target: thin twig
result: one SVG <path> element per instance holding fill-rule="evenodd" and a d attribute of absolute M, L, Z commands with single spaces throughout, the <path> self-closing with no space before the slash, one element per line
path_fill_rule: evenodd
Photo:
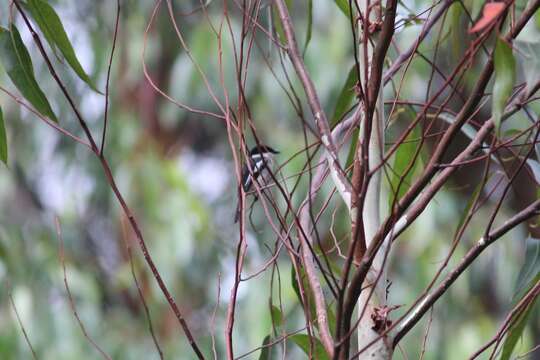
<path fill-rule="evenodd" d="M 63 271 L 63 279 L 65 287 L 73 314 L 76 319 L 83 334 L 87 340 L 102 357 L 108 360 L 113 360 L 93 339 L 88 333 L 76 309 L 76 305 L 69 286 L 66 269 L 64 253 L 64 244 L 60 224 L 58 217 L 55 217 L 55 226 L 60 248 L 59 249 L 59 256 Z"/>
<path fill-rule="evenodd" d="M 175 315 L 186 336 L 191 347 L 199 359 L 205 359 L 195 340 L 182 314 L 175 301 L 164 282 L 149 252 L 141 230 L 135 218 L 120 191 L 112 174 L 111 168 L 105 157 L 99 155 L 99 150 L 91 132 L 87 124 L 66 87 L 56 72 L 45 50 L 42 42 L 39 36 L 35 31 L 18 0 L 14 0 L 15 5 L 19 11 L 37 46 L 48 68 L 51 75 L 60 88 L 74 113 L 89 142 L 92 151 L 100 161 L 106 179 L 110 187 L 129 221 L 132 228 L 136 235 L 141 250 L 147 264 L 150 268 L 152 273 L 168 303 Z"/>
<path fill-rule="evenodd" d="M 6 281 L 6 287 L 8 296 L 10 300 L 10 303 L 15 314 L 17 321 L 25 339 L 25 341 L 31 352 L 32 356 L 34 360 L 38 360 L 37 354 L 36 353 L 31 343 L 28 335 L 24 325 L 21 319 L 14 301 L 11 290 L 11 286 L 9 281 L 10 280 Z"/>
<path fill-rule="evenodd" d="M 114 33 L 113 37 L 113 41 L 108 65 L 106 81 L 105 89 L 104 122 L 102 134 L 102 138 L 100 150 L 100 156 L 103 156 L 104 147 L 105 147 L 106 132 L 108 123 L 109 103 L 109 90 L 111 71 L 115 51 L 118 32 L 119 25 L 120 11 L 120 0 L 117 0 L 116 16 Z"/>

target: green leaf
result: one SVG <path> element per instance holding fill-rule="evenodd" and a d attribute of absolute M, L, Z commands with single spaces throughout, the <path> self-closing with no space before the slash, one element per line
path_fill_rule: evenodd
<path fill-rule="evenodd" d="M 495 73 L 495 81 L 493 89 L 492 108 L 492 114 L 495 128 L 499 131 L 502 116 L 507 100 L 511 94 L 513 85 L 515 80 L 515 60 L 510 45 L 500 38 L 498 38 L 496 44 L 494 57 Z"/>
<path fill-rule="evenodd" d="M 462 18 L 464 14 L 464 11 L 461 3 L 455 2 L 450 7 L 448 11 L 449 20 L 448 23 L 451 48 L 453 57 L 456 59 L 460 58 L 462 49 L 466 44 L 464 46 L 464 41 L 465 37 L 462 24 Z"/>
<path fill-rule="evenodd" d="M 357 69 L 355 65 L 353 65 L 349 72 L 346 80 L 341 90 L 337 100 L 335 109 L 331 121 L 331 125 L 332 127 L 336 125 L 347 111 L 351 105 L 353 100 L 356 95 L 355 90 L 355 86 L 357 83 L 358 78 Z"/>
<path fill-rule="evenodd" d="M 536 12 L 535 19 L 536 25 L 539 30 L 540 28 L 540 10 L 537 10 Z"/>
<path fill-rule="evenodd" d="M 46 1 L 40 0 L 28 0 L 27 7 L 52 49 L 58 48 L 63 55 L 67 62 L 80 79 L 87 83 L 94 91 L 99 92 L 90 78 L 84 70 L 77 57 L 70 41 L 66 33 L 60 18 L 55 11 L 53 7 L 49 5 Z"/>
<path fill-rule="evenodd" d="M 456 234 L 460 230 L 464 223 L 473 205 L 475 205 L 478 198 L 481 194 L 483 189 L 484 189 L 484 185 L 481 181 L 476 187 L 471 195 L 468 200 L 466 206 L 461 213 L 457 228 L 456 229 Z M 490 176 L 488 176 L 489 180 Z"/>
<path fill-rule="evenodd" d="M 7 73 L 13 83 L 22 94 L 33 106 L 37 111 L 56 122 L 58 121 L 45 95 L 36 81 L 30 56 L 24 44 L 16 27 L 12 23 L 10 31 L 4 28 L 0 27 L 0 58 Z"/>
<path fill-rule="evenodd" d="M 512 302 L 513 306 L 517 305 L 525 295 L 540 279 L 540 239 L 529 237 L 526 242 L 526 246 L 525 261 L 519 273 L 515 291 L 515 295 Z M 522 335 L 535 303 L 536 299 L 534 299 L 516 320 L 511 325 L 504 343 L 501 360 L 509 360 L 516 345 Z"/>
<path fill-rule="evenodd" d="M 296 294 L 300 304 L 302 304 L 302 299 L 299 286 L 298 284 L 298 280 L 296 274 L 294 266 L 291 266 L 291 282 L 294 290 Z"/>
<path fill-rule="evenodd" d="M 396 201 L 395 198 L 400 199 L 406 192 L 410 186 L 412 178 L 418 163 L 419 157 L 415 158 L 417 159 L 409 170 L 410 163 L 413 159 L 417 149 L 418 139 L 421 137 L 420 132 L 416 126 L 407 137 L 403 143 L 397 149 L 392 169 L 392 175 L 390 180 L 391 188 L 391 193 L 389 197 L 389 205 L 391 209 L 393 204 Z M 394 193 L 398 190 L 397 194 Z"/>
<path fill-rule="evenodd" d="M 327 306 L 327 310 L 328 322 L 330 330 L 332 335 L 335 335 L 336 326 L 336 322 L 337 320 L 331 305 Z"/>
<path fill-rule="evenodd" d="M 307 0 L 308 2 L 307 7 L 308 5 L 308 13 L 307 26 L 305 43 L 304 46 L 303 55 L 304 57 L 306 52 L 309 44 L 311 40 L 312 36 L 313 13 L 313 0 Z"/>
<path fill-rule="evenodd" d="M 291 266 L 291 280 L 293 288 L 298 298 L 299 304 L 303 304 L 299 286 L 294 266 Z M 310 312 L 312 317 L 316 316 L 315 302 L 311 295 L 309 291 L 305 291 L 305 300 L 309 303 L 310 307 Z M 304 289 L 308 289 L 309 285 L 307 282 L 306 275 L 304 270 L 301 266 L 299 269 L 299 273 L 302 283 Z"/>
<path fill-rule="evenodd" d="M 0 107 L 0 160 L 6 164 L 7 166 L 8 153 L 7 142 L 7 138 L 4 123 L 2 110 Z"/>
<path fill-rule="evenodd" d="M 465 123 L 459 130 L 472 141 L 476 137 L 477 131 L 471 124 Z M 453 124 L 456 120 L 454 115 L 444 112 L 439 113 L 436 118 L 443 120 L 449 124 Z M 499 163 L 499 159 L 490 151 L 490 144 L 483 142 L 482 150 L 485 154 L 490 155 L 492 161 Z M 432 114 L 428 114 L 427 117 L 431 118 L 434 117 Z"/>
<path fill-rule="evenodd" d="M 335 3 L 338 7 L 343 13 L 348 19 L 350 15 L 350 9 L 348 0 L 334 0 Z"/>
<path fill-rule="evenodd" d="M 512 323 L 509 330 L 505 341 L 503 347 L 502 355 L 501 356 L 501 360 L 509 360 L 515 347 L 517 343 L 521 337 L 526 325 L 533 308 L 536 301 L 536 297 L 527 307 L 525 311 L 521 314 L 517 320 Z"/>
<path fill-rule="evenodd" d="M 530 287 L 532 282 L 536 278 L 540 275 L 540 239 L 529 237 L 526 241 L 525 261 L 519 273 L 515 291 L 515 295 L 514 299 L 519 299 L 527 292 Z"/>
<path fill-rule="evenodd" d="M 259 360 L 270 360 L 271 358 L 271 347 L 267 346 L 270 344 L 271 340 L 271 336 L 269 335 L 267 335 L 264 339 L 262 344 L 261 353 L 259 357 Z"/>
<path fill-rule="evenodd" d="M 277 327 L 281 327 L 283 324 L 283 316 L 280 309 L 277 307 L 273 305 L 271 305 L 271 315 L 273 326 Z"/>
<path fill-rule="evenodd" d="M 352 135 L 351 146 L 350 144 L 349 152 L 346 163 L 346 168 L 348 168 L 352 165 L 356 151 L 358 143 L 359 132 L 359 128 L 357 126 L 353 131 Z"/>
<path fill-rule="evenodd" d="M 540 184 L 540 163 L 537 161 L 533 159 L 527 159 L 526 162 L 532 172 L 532 173 L 537 184 Z"/>
<path fill-rule="evenodd" d="M 328 360 L 330 359 L 323 346 L 319 339 L 315 337 L 311 337 L 314 344 L 314 348 L 310 358 L 320 360 Z M 289 338 L 297 345 L 309 356 L 310 354 L 310 337 L 305 334 L 296 334 Z"/>
<path fill-rule="evenodd" d="M 273 5 L 272 10 L 272 16 L 274 28 L 281 42 L 285 44 L 287 43 L 287 39 L 286 38 L 281 20 L 279 16 L 279 13 L 277 9 L 277 5 Z M 286 5 L 290 13 L 291 5 L 291 0 L 285 0 Z"/>

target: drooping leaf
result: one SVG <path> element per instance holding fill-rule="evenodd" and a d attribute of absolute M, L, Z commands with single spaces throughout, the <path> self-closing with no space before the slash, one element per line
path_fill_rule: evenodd
<path fill-rule="evenodd" d="M 522 54 L 521 61 L 523 72 L 526 76 L 525 80 L 527 84 L 527 93 L 530 93 L 533 89 L 535 85 L 540 79 L 540 31 L 537 30 L 533 35 L 536 41 L 532 42 L 521 41 L 517 42 L 519 46 L 517 50 Z"/>
<path fill-rule="evenodd" d="M 87 83 L 94 91 L 99 92 L 90 78 L 84 70 L 77 57 L 59 16 L 58 16 L 53 7 L 49 5 L 46 1 L 40 0 L 28 0 L 26 4 L 33 18 L 44 35 L 51 48 L 60 50 L 67 62 L 80 79 Z"/>
<path fill-rule="evenodd" d="M 276 32 L 279 37 L 280 41 L 286 45 L 287 41 L 283 27 L 279 14 L 277 7 L 278 6 L 274 4 L 272 7 L 272 13 L 273 25 Z M 290 12 L 291 6 L 291 0 L 285 0 L 286 5 Z"/>
<path fill-rule="evenodd" d="M 291 266 L 291 282 L 294 290 L 300 303 L 302 303 L 302 299 L 295 270 L 294 266 Z"/>
<path fill-rule="evenodd" d="M 514 300 L 521 298 L 530 287 L 531 283 L 536 277 L 540 275 L 540 239 L 529 237 L 526 241 L 525 261 L 523 265 L 520 270 L 516 284 Z"/>
<path fill-rule="evenodd" d="M 348 157 L 347 156 L 346 168 L 349 168 L 352 164 L 353 163 L 356 150 L 358 143 L 359 131 L 359 127 L 355 128 L 352 134 L 352 138 L 350 147 Z"/>
<path fill-rule="evenodd" d="M 4 123 L 2 110 L 0 107 L 0 160 L 6 164 L 7 166 L 8 153 L 7 142 L 7 138 Z"/>
<path fill-rule="evenodd" d="M 283 315 L 278 307 L 271 305 L 271 315 L 273 326 L 277 327 L 281 327 L 283 324 Z"/>
<path fill-rule="evenodd" d="M 403 143 L 397 149 L 392 169 L 391 184 L 392 193 L 389 198 L 389 205 L 391 209 L 394 202 L 396 202 L 404 195 L 410 186 L 412 178 L 418 163 L 419 158 L 418 156 L 411 168 L 408 169 L 413 158 L 417 150 L 417 146 L 419 143 L 420 132 L 416 126 L 407 137 Z"/>
<path fill-rule="evenodd" d="M 462 26 L 462 19 L 465 13 L 463 8 L 459 2 L 455 2 L 449 7 L 448 14 L 449 19 L 448 24 L 448 34 L 451 45 L 452 53 L 456 59 L 460 57 L 463 46 L 464 36 L 465 36 L 463 27 Z"/>
<path fill-rule="evenodd" d="M 532 172 L 535 180 L 537 184 L 540 184 L 540 163 L 537 161 L 533 159 L 527 159 L 527 164 Z"/>
<path fill-rule="evenodd" d="M 314 344 L 314 348 L 311 354 L 311 358 L 319 360 L 328 360 L 330 359 L 323 346 L 319 339 L 313 336 L 312 341 Z M 309 357 L 310 354 L 310 337 L 305 334 L 297 334 L 290 337 L 290 340 L 300 347 Z"/>
<path fill-rule="evenodd" d="M 334 312 L 331 305 L 328 305 L 327 307 L 328 323 L 330 330 L 331 334 L 334 335 L 335 335 L 336 326 L 336 322 L 337 320 Z"/>
<path fill-rule="evenodd" d="M 264 339 L 262 345 L 261 352 L 259 358 L 259 360 L 270 360 L 271 358 L 271 347 L 267 346 L 270 344 L 271 340 L 271 336 L 269 335 L 267 335 Z"/>
<path fill-rule="evenodd" d="M 478 0 L 472 0 L 466 3 L 471 19 L 478 19 L 480 18 L 480 14 L 483 10 L 486 3 L 484 1 Z"/>
<path fill-rule="evenodd" d="M 479 32 L 495 22 L 500 15 L 501 15 L 505 8 L 505 2 L 492 2 L 490 3 L 486 3 L 483 10 L 482 16 L 470 30 L 469 28 L 469 33 L 474 33 Z"/>
<path fill-rule="evenodd" d="M 540 239 L 529 237 L 526 242 L 526 246 L 525 261 L 519 273 L 512 305 L 514 306 L 518 304 L 529 290 L 540 280 Z M 509 360 L 517 343 L 521 337 L 528 321 L 536 300 L 535 298 L 516 320 L 511 325 L 504 343 L 501 360 Z"/>
<path fill-rule="evenodd" d="M 348 19 L 350 15 L 350 9 L 348 0 L 334 0 L 335 3 L 342 12 Z"/>
<path fill-rule="evenodd" d="M 497 39 L 494 56 L 495 74 L 495 80 L 493 89 L 492 106 L 492 113 L 494 124 L 498 132 L 499 130 L 502 116 L 507 100 L 511 94 L 513 85 L 515 80 L 515 60 L 510 45 L 500 38 Z"/>
<path fill-rule="evenodd" d="M 353 65 L 349 72 L 345 82 L 342 87 L 337 99 L 336 105 L 331 121 L 331 126 L 336 125 L 347 111 L 351 105 L 356 95 L 355 88 L 358 78 L 356 65 Z"/>
<path fill-rule="evenodd" d="M 45 95 L 39 86 L 35 78 L 31 59 L 16 27 L 12 23 L 10 30 L 0 27 L 0 59 L 10 79 L 21 93 L 33 106 L 37 111 L 54 121 L 58 121 Z"/>
<path fill-rule="evenodd" d="M 457 228 L 456 229 L 456 233 L 460 230 L 464 223 L 472 207 L 476 202 L 478 198 L 481 194 L 483 189 L 484 189 L 484 185 L 481 181 L 476 187 L 471 195 L 468 200 L 466 206 L 462 212 L 461 213 Z"/>
<path fill-rule="evenodd" d="M 503 349 L 500 360 L 509 360 L 512 354 L 515 347 L 522 335 L 536 301 L 536 297 L 527 307 L 526 309 L 519 317 L 514 323 L 512 323 L 509 330 L 503 346 Z"/>
<path fill-rule="evenodd" d="M 465 123 L 459 130 L 472 141 L 476 137 L 477 131 L 471 124 Z M 441 112 L 441 113 L 437 115 L 438 118 L 446 122 L 451 125 L 455 122 L 455 116 L 445 112 Z M 486 154 L 490 154 L 491 159 L 496 162 L 499 162 L 498 158 L 490 151 L 490 147 L 488 143 L 483 142 L 481 150 Z M 432 117 L 429 114 L 428 117 Z"/>
<path fill-rule="evenodd" d="M 293 288 L 297 296 L 299 303 L 302 304 L 302 300 L 301 291 L 299 286 L 299 282 L 297 278 L 294 266 L 291 266 L 291 280 Z M 311 297 L 310 291 L 305 291 L 305 298 L 310 306 L 310 313 L 312 317 L 316 315 L 315 305 L 314 301 Z M 300 279 L 303 289 L 308 289 L 308 285 L 304 269 L 301 266 L 299 269 L 299 273 L 301 280 Z"/>
<path fill-rule="evenodd" d="M 308 12 L 306 36 L 303 53 L 304 57 L 307 50 L 307 48 L 311 40 L 312 35 L 313 15 L 313 0 L 307 0 L 307 8 L 308 6 L 307 12 Z"/>

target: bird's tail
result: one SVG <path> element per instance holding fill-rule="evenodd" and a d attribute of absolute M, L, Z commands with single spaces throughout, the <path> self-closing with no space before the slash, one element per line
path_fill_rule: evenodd
<path fill-rule="evenodd" d="M 234 223 L 237 223 L 239 220 L 241 213 L 240 205 L 240 201 L 237 201 L 237 203 L 235 215 Z"/>

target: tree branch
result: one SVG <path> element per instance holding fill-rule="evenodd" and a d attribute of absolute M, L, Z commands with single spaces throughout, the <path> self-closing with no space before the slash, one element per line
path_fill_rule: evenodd
<path fill-rule="evenodd" d="M 187 338 L 189 343 L 196 355 L 200 359 L 205 359 L 193 336 L 179 308 L 164 282 L 149 252 L 141 230 L 135 218 L 118 188 L 108 162 L 104 156 L 100 155 L 100 151 L 87 124 L 66 87 L 56 72 L 44 48 L 43 43 L 31 24 L 26 14 L 23 10 L 18 0 L 14 0 L 15 5 L 22 16 L 25 23 L 32 36 L 35 43 L 48 68 L 51 75 L 60 88 L 74 113 L 89 142 L 91 150 L 100 161 L 106 179 L 130 223 L 132 228 L 135 233 L 144 258 L 167 301 L 174 313 Z"/>
<path fill-rule="evenodd" d="M 325 149 L 327 160 L 329 164 L 333 180 L 340 194 L 348 209 L 351 209 L 351 186 L 343 169 L 341 168 L 337 154 L 337 149 L 332 138 L 328 121 L 325 113 L 323 110 L 313 83 L 306 68 L 297 44 L 291 19 L 286 5 L 284 0 L 276 0 L 275 2 L 287 41 L 287 52 L 298 76 L 302 84 L 309 104 L 317 126 L 322 143 Z"/>
<path fill-rule="evenodd" d="M 480 238 L 476 244 L 462 259 L 456 267 L 431 294 L 427 295 L 411 314 L 404 320 L 398 328 L 394 337 L 393 343 L 395 347 L 403 336 L 409 332 L 412 328 L 422 317 L 429 309 L 448 289 L 482 252 L 490 245 L 500 238 L 519 224 L 540 213 L 540 200 L 537 200 L 508 220 L 502 225 L 493 231 L 486 237 Z"/>

